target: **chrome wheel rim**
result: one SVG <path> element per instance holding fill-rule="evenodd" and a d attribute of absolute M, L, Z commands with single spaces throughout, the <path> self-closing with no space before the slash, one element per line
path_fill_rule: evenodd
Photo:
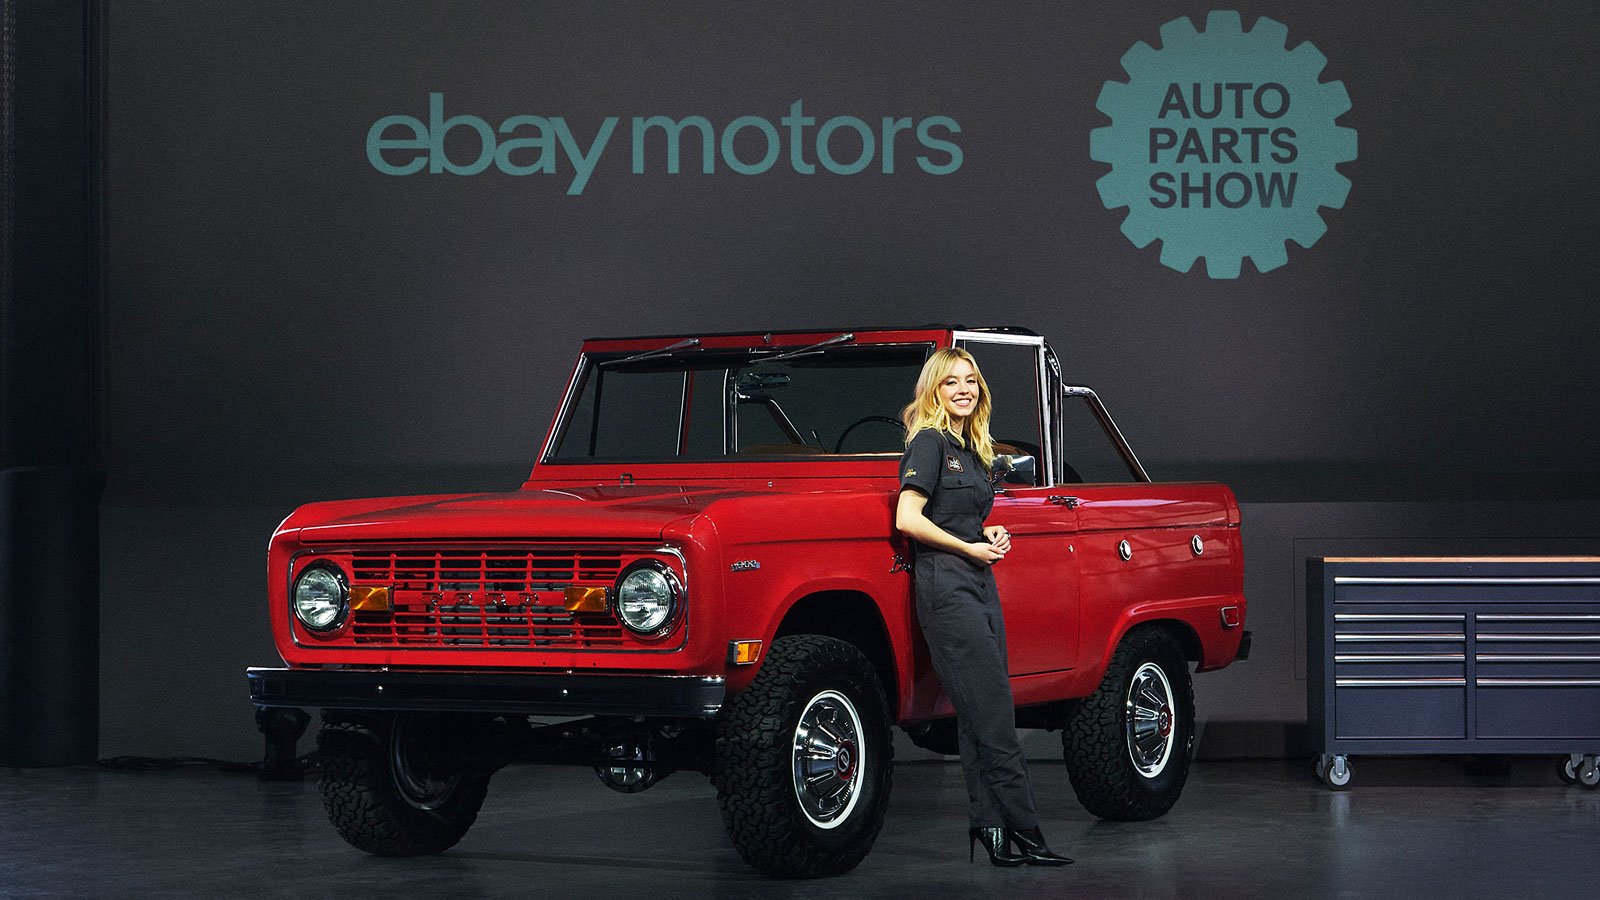
<path fill-rule="evenodd" d="M 792 755 L 793 785 L 799 808 L 813 825 L 825 829 L 834 828 L 847 820 L 861 793 L 862 773 L 866 763 L 860 718 L 850 700 L 836 691 L 823 691 L 807 702 L 794 731 Z"/>
<path fill-rule="evenodd" d="M 442 765 L 437 738 L 430 729 L 410 726 L 406 717 L 400 716 L 394 723 L 391 741 L 391 770 L 394 783 L 402 798 L 414 808 L 430 811 L 438 809 L 449 800 L 461 778 L 459 767 L 447 764 Z"/>
<path fill-rule="evenodd" d="M 1136 770 L 1144 777 L 1151 778 L 1162 772 L 1171 756 L 1177 725 L 1171 685 L 1163 669 L 1156 663 L 1146 662 L 1137 669 L 1131 681 L 1126 700 L 1126 741 L 1131 762 Z"/>

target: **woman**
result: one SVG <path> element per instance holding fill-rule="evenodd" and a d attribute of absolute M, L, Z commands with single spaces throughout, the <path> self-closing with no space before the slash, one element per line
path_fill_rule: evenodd
<path fill-rule="evenodd" d="M 994 500 L 989 474 L 996 453 L 988 428 L 992 408 L 988 390 L 972 354 L 961 348 L 942 348 L 931 355 L 918 376 L 915 399 L 901 412 L 909 438 L 901 463 L 895 527 L 913 541 L 916 556 L 914 578 L 917 611 L 936 672 L 956 712 L 960 755 L 970 802 L 969 860 L 974 846 L 981 842 L 995 866 L 1063 865 L 1073 861 L 1050 852 L 1040 832 L 1024 758 L 1016 730 L 1008 670 L 1003 617 L 991 569 L 1010 550 L 1010 538 L 1003 526 L 983 526 Z"/>

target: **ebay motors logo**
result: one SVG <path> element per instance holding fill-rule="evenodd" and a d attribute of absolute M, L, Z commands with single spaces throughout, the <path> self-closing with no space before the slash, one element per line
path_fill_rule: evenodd
<path fill-rule="evenodd" d="M 805 115 L 802 101 L 797 99 L 776 123 L 758 115 L 739 116 L 719 129 L 706 117 L 633 116 L 628 130 L 632 174 L 664 170 L 669 174 L 680 174 L 685 152 L 699 154 L 701 173 L 711 175 L 720 165 L 740 175 L 761 175 L 784 159 L 794 172 L 809 176 L 820 169 L 836 175 L 855 175 L 875 166 L 889 176 L 913 162 L 923 172 L 933 175 L 950 175 L 963 165 L 962 149 L 950 138 L 961 130 L 955 119 L 940 115 L 920 119 L 886 116 L 875 126 L 856 116 L 833 116 L 818 125 L 817 117 Z M 563 116 L 512 115 L 495 126 L 475 115 L 445 116 L 443 93 L 430 93 L 427 121 L 408 115 L 389 115 L 376 120 L 367 132 L 366 151 L 369 163 L 380 173 L 396 176 L 431 174 L 477 175 L 493 167 L 510 176 L 566 175 L 568 196 L 581 194 L 607 150 L 615 146 L 620 117 L 606 117 L 592 134 L 576 134 Z"/>

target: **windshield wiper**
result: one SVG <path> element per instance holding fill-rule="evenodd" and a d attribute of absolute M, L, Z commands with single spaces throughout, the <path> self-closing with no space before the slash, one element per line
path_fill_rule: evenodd
<path fill-rule="evenodd" d="M 768 357 L 763 357 L 759 361 L 763 363 L 790 359 L 806 355 L 813 355 L 821 352 L 821 348 L 840 343 L 854 341 L 854 333 L 842 333 L 833 337 L 809 346 Z"/>
<path fill-rule="evenodd" d="M 624 364 L 643 360 L 670 356 L 675 351 L 697 346 L 701 343 L 700 338 L 687 338 L 663 348 L 644 352 L 620 359 L 603 361 L 598 365 L 607 366 Z"/>

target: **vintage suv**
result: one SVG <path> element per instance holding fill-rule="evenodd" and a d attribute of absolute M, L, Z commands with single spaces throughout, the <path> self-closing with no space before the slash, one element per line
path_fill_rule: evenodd
<path fill-rule="evenodd" d="M 1194 732 L 1191 669 L 1214 670 L 1246 655 L 1239 507 L 1225 485 L 1152 483 L 1091 389 L 1066 384 L 1054 353 L 1041 337 L 1022 329 L 930 326 L 897 329 L 588 339 L 529 480 L 511 493 L 319 502 L 299 508 L 279 526 L 269 546 L 270 624 L 286 667 L 248 671 L 253 703 L 261 707 L 322 707 L 320 790 L 333 825 L 354 847 L 383 856 L 440 852 L 456 843 L 475 820 L 493 772 L 513 761 L 591 764 L 609 788 L 639 792 L 678 768 L 709 773 L 735 848 L 755 869 L 800 878 L 845 872 L 867 855 L 881 826 L 891 787 L 893 724 L 921 747 L 954 753 L 954 725 L 915 618 L 908 543 L 892 526 L 904 432 L 897 418 L 930 351 L 956 343 L 974 352 L 996 399 L 991 431 L 1011 458 L 988 522 L 1008 526 L 1013 550 L 994 570 L 1005 613 L 1018 725 L 1062 731 L 1064 757 L 1079 801 L 1097 817 L 1148 820 L 1171 808 L 1186 781 Z"/>

